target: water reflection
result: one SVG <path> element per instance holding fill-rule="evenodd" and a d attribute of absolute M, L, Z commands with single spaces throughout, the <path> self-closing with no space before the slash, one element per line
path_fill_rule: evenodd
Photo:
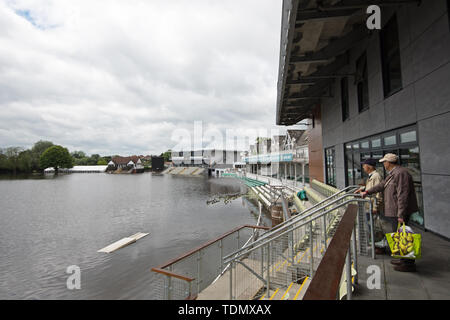
<path fill-rule="evenodd" d="M 0 179 L 0 201 L 1 205 L 0 220 L 0 299 L 151 299 L 155 296 L 154 277 L 149 269 L 239 225 L 256 223 L 257 215 L 248 210 L 252 203 L 238 198 L 226 204 L 222 202 L 207 206 L 206 201 L 217 194 L 229 194 L 242 192 L 241 186 L 235 179 L 213 179 L 194 177 L 182 177 L 146 174 L 136 175 L 81 174 L 62 175 L 55 178 L 39 176 Z M 117 240 L 137 232 L 150 232 L 148 236 L 134 244 L 110 254 L 96 253 L 99 249 Z M 67 290 L 66 285 L 66 267 L 77 264 L 81 269 L 81 290 Z"/>

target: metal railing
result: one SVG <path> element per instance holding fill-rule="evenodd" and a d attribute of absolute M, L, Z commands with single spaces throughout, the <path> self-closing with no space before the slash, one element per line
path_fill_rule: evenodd
<path fill-rule="evenodd" d="M 355 241 L 355 222 L 358 209 L 357 205 L 349 204 L 337 229 L 335 235 L 331 241 L 327 250 L 316 271 L 316 273 L 302 299 L 309 300 L 331 300 L 342 297 L 346 295 L 348 300 L 352 299 L 353 280 L 357 284 L 357 274 L 352 278 L 352 260 L 354 266 L 357 266 L 357 257 Z"/>
<path fill-rule="evenodd" d="M 332 205 L 348 197 L 354 197 L 359 195 L 351 193 L 359 186 L 349 186 L 345 188 L 326 198 L 309 208 L 303 211 L 298 215 L 293 216 L 289 219 L 279 224 L 270 230 L 270 232 L 267 232 L 260 236 L 256 241 L 244 246 L 232 254 L 236 254 L 243 251 L 247 248 L 251 247 L 269 237 L 273 231 L 282 229 L 292 224 L 320 211 L 326 209 L 328 205 Z M 335 202 L 330 200 L 335 199 Z"/>
<path fill-rule="evenodd" d="M 222 262 L 224 256 L 236 250 L 251 241 L 258 235 L 257 230 L 267 230 L 269 227 L 247 225 L 243 225 L 232 230 L 215 239 L 208 242 L 195 249 L 151 270 L 157 274 L 156 286 L 158 294 L 156 299 L 172 300 L 195 299 L 198 293 L 214 281 L 219 275 L 223 273 L 226 267 Z"/>
<path fill-rule="evenodd" d="M 230 284 L 229 293 L 231 299 L 253 299 L 272 294 L 270 290 L 285 288 L 307 277 L 312 278 L 316 268 L 327 249 L 328 243 L 331 239 L 343 213 L 339 212 L 351 203 L 367 203 L 371 206 L 370 200 L 357 198 L 355 194 L 347 194 L 312 210 L 307 214 L 302 216 L 298 219 L 294 218 L 283 226 L 267 232 L 259 239 L 224 257 L 224 264 L 230 264 L 229 272 Z M 365 217 L 362 206 L 358 206 L 358 215 Z M 356 241 L 354 247 L 354 263 L 356 266 Z M 375 257 L 374 244 L 372 240 L 372 257 Z M 370 227 L 373 240 L 373 222 Z"/>

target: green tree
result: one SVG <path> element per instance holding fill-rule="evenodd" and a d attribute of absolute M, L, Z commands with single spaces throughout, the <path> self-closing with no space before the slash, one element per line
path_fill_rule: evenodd
<path fill-rule="evenodd" d="M 14 175 L 17 173 L 18 166 L 19 162 L 19 156 L 23 149 L 19 147 L 10 147 L 5 150 L 5 154 L 7 158 L 7 162 L 6 163 L 9 170 L 13 171 Z"/>
<path fill-rule="evenodd" d="M 81 159 L 86 157 L 86 154 L 82 151 L 73 151 L 71 154 L 73 158 L 77 159 Z"/>
<path fill-rule="evenodd" d="M 55 144 L 52 143 L 54 142 L 41 140 L 34 144 L 31 150 L 31 170 L 39 170 L 40 167 L 39 162 L 41 156 L 43 152 Z"/>
<path fill-rule="evenodd" d="M 102 159 L 98 160 L 97 165 L 107 165 L 108 163 L 105 159 L 101 158 Z"/>
<path fill-rule="evenodd" d="M 163 158 L 164 156 L 164 161 L 167 162 L 171 160 L 171 149 L 168 150 L 160 155 L 162 156 Z"/>
<path fill-rule="evenodd" d="M 63 146 L 54 145 L 43 152 L 40 158 L 40 167 L 43 169 L 53 167 L 55 171 L 55 174 L 58 174 L 58 168 L 73 168 L 73 159 L 69 152 L 67 148 L 61 147 Z"/>
<path fill-rule="evenodd" d="M 26 150 L 19 153 L 19 155 L 17 165 L 18 171 L 28 173 L 32 172 L 33 168 L 33 155 L 31 150 Z"/>
<path fill-rule="evenodd" d="M 88 161 L 88 165 L 96 165 L 100 159 L 100 155 L 98 154 L 92 154 Z"/>
<path fill-rule="evenodd" d="M 0 149 L 0 171 L 7 171 L 8 169 L 7 162 L 8 160 L 6 155 L 5 154 L 3 149 Z"/>

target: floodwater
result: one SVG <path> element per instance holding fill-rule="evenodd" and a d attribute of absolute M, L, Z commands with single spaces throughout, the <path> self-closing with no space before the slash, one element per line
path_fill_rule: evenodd
<path fill-rule="evenodd" d="M 186 177 L 146 173 L 133 175 L 89 174 L 73 174 L 54 177 L 25 179 L 0 179 L 0 299 L 152 299 L 156 297 L 155 274 L 149 270 L 241 224 L 256 224 L 257 216 L 247 201 L 240 198 L 226 204 L 222 201 L 209 205 L 205 202 L 218 194 L 235 194 L 245 190 L 234 178 Z M 96 252 L 100 249 L 122 238 L 138 232 L 145 232 L 150 234 L 135 243 L 109 254 Z M 66 284 L 68 278 L 67 267 L 77 265 L 81 271 L 81 289 L 69 290 Z"/>

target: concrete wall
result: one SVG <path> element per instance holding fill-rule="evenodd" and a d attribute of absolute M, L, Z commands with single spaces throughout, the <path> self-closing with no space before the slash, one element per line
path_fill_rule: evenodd
<path fill-rule="evenodd" d="M 413 5 L 404 5 L 397 10 L 397 16 L 401 57 L 403 89 L 390 97 L 384 99 L 379 35 L 376 31 L 369 37 L 350 50 L 350 64 L 340 72 L 354 72 L 356 60 L 365 49 L 367 51 L 369 88 L 369 109 L 358 114 L 356 87 L 354 85 L 353 78 L 349 78 L 349 94 L 350 116 L 344 123 L 342 119 L 339 81 L 334 81 L 334 98 L 322 100 L 322 127 L 324 148 L 335 146 L 336 154 L 337 183 L 340 188 L 345 185 L 344 143 L 408 125 L 417 124 L 422 174 L 425 228 L 450 238 L 450 214 L 448 214 L 450 202 L 450 141 L 450 31 L 447 0 L 422 1 L 421 6 Z M 389 20 L 394 12 L 394 8 L 382 8 L 382 26 Z"/>

